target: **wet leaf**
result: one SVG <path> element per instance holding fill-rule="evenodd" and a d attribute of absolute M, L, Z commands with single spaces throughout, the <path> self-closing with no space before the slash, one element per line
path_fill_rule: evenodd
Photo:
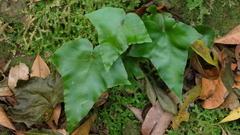
<path fill-rule="evenodd" d="M 109 70 L 108 77 L 101 58 L 99 46 L 95 47 L 93 51 L 92 45 L 89 40 L 83 39 L 77 39 L 77 40 L 69 42 L 64 45 L 56 51 L 51 60 L 56 66 L 58 70 L 61 74 L 63 78 L 64 88 L 64 92 L 65 100 L 64 98 L 66 117 L 67 115 L 68 127 L 68 132 L 70 132 L 73 128 L 81 119 L 85 117 L 99 97 L 105 91 L 109 88 L 117 85 L 126 84 L 131 84 L 128 80 L 128 76 L 122 62 L 123 61 L 119 58 L 113 65 Z"/>
<path fill-rule="evenodd" d="M 92 115 L 90 118 L 89 118 L 79 127 L 70 135 L 88 135 L 90 131 L 91 126 L 94 122 L 97 116 L 97 114 Z"/>
<path fill-rule="evenodd" d="M 151 107 L 146 116 L 142 125 L 141 131 L 142 135 L 151 135 L 149 134 L 156 135 L 160 135 L 164 134 L 166 129 L 169 125 L 173 116 L 173 114 L 163 111 L 163 110 L 160 105 L 158 101 L 156 101 L 156 105 Z"/>
<path fill-rule="evenodd" d="M 52 116 L 53 109 L 55 108 L 57 104 L 63 102 L 63 91 L 62 80 L 61 76 L 57 73 L 52 73 L 45 79 L 44 79 L 37 77 L 33 77 L 26 81 L 19 81 L 17 85 L 16 90 L 17 90 L 15 94 L 16 99 L 19 101 L 19 104 L 13 107 L 10 107 L 7 109 L 9 114 L 10 114 L 12 119 L 16 121 L 23 122 L 29 127 L 34 124 L 45 122 Z"/>
<path fill-rule="evenodd" d="M 203 41 L 199 40 L 198 40 L 194 42 L 190 47 L 199 55 L 207 62 L 212 65 L 213 65 L 218 68 L 218 60 L 215 54 L 213 54 L 213 59 L 210 54 L 210 49 L 205 45 Z"/>
<path fill-rule="evenodd" d="M 151 43 L 145 43 L 133 45 L 130 51 L 129 55 L 135 57 L 144 57 L 149 58 L 157 70 L 159 75 L 162 79 L 167 85 L 176 95 L 179 99 L 181 101 L 183 83 L 184 71 L 188 57 L 188 49 L 190 45 L 202 36 L 196 30 L 189 26 L 183 23 L 179 22 L 178 23 L 172 18 L 167 18 L 168 14 L 162 13 L 164 14 L 157 14 L 156 7 L 152 6 L 147 9 L 153 13 L 149 16 L 143 16 L 143 21 L 151 37 L 152 41 Z"/>
<path fill-rule="evenodd" d="M 203 100 L 202 107 L 206 109 L 213 109 L 219 107 L 224 101 L 229 92 L 228 92 L 223 83 L 221 79 L 221 77 L 217 78 L 219 79 L 214 80 L 206 79 L 207 78 L 202 78 L 202 93 L 199 98 Z"/>
<path fill-rule="evenodd" d="M 99 42 L 100 46 L 100 50 L 104 66 L 108 73 L 109 69 L 122 53 L 126 51 L 126 50 L 130 44 L 147 42 L 151 42 L 151 38 L 150 38 L 146 29 L 143 22 L 142 21 L 139 16 L 133 13 L 125 14 L 124 10 L 116 8 L 108 7 L 101 9 L 86 15 L 90 20 L 96 28 L 98 32 Z M 108 50 L 110 51 L 105 51 Z"/>
<path fill-rule="evenodd" d="M 48 121 L 47 122 L 48 126 L 55 132 L 57 131 L 57 128 L 56 130 L 55 125 L 58 125 L 58 121 L 60 117 L 61 111 L 61 104 L 58 104 L 54 109 L 52 115 Z"/>
<path fill-rule="evenodd" d="M 201 93 L 202 85 L 200 84 L 196 86 L 183 95 L 183 104 L 180 105 L 180 109 L 177 114 L 178 115 L 173 116 L 172 121 L 172 127 L 174 130 L 178 128 L 178 127 L 182 121 L 187 121 L 189 120 L 189 116 L 190 114 L 188 112 L 188 108 L 190 104 L 194 102 Z"/>
<path fill-rule="evenodd" d="M 29 75 L 32 77 L 34 76 L 43 78 L 44 80 L 50 73 L 50 71 L 47 65 L 41 57 L 40 55 L 37 55 L 36 59 L 35 59 L 33 64 L 32 67 L 32 73 Z"/>
<path fill-rule="evenodd" d="M 156 105 L 155 104 L 157 97 L 157 96 L 153 87 L 151 83 L 147 77 L 145 75 L 145 79 L 146 85 L 145 83 L 146 87 L 146 94 L 149 100 L 152 104 L 152 105 Z"/>
<path fill-rule="evenodd" d="M 29 71 L 29 70 L 27 66 L 25 65 L 27 64 L 21 63 L 20 64 L 16 66 L 11 68 L 9 73 L 8 84 L 8 86 L 12 89 L 10 90 L 14 90 L 15 86 L 16 87 L 18 80 L 28 80 L 29 76 L 28 77 Z"/>
<path fill-rule="evenodd" d="M 172 99 L 155 83 L 157 82 L 152 81 L 155 92 L 157 96 L 157 98 L 163 110 L 173 114 L 176 114 L 177 112 L 177 107 L 176 103 L 174 103 Z"/>
<path fill-rule="evenodd" d="M 17 129 L 15 127 L 6 114 L 3 108 L 1 106 L 0 109 L 0 125 L 1 125 L 10 129 L 15 130 Z"/>
<path fill-rule="evenodd" d="M 240 44 L 240 37 L 239 39 L 240 35 L 240 25 L 237 26 L 227 34 L 224 36 L 220 38 L 214 40 L 215 43 L 228 44 Z"/>
<path fill-rule="evenodd" d="M 138 120 L 142 123 L 143 121 L 142 115 L 142 111 L 140 109 L 133 107 L 128 107 L 133 113 Z"/>
<path fill-rule="evenodd" d="M 240 118 L 240 105 L 238 108 L 231 111 L 230 110 L 230 114 L 221 121 L 218 123 L 222 123 L 231 121 L 236 120 Z"/>

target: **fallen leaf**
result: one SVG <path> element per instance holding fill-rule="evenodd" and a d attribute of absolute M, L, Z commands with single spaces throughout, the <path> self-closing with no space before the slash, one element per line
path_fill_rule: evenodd
<path fill-rule="evenodd" d="M 202 107 L 206 109 L 213 109 L 219 107 L 224 101 L 229 92 L 228 91 L 225 87 L 222 81 L 221 77 L 220 77 L 216 80 L 212 80 L 204 78 L 202 78 L 202 93 L 199 98 L 203 100 Z"/>
<path fill-rule="evenodd" d="M 231 110 L 235 109 L 236 108 L 240 105 L 239 102 L 238 98 L 234 92 L 230 92 L 229 94 L 222 105 L 221 106 L 221 107 L 228 108 Z"/>
<path fill-rule="evenodd" d="M 29 127 L 33 125 L 34 124 L 38 124 L 44 122 L 45 122 L 52 116 L 53 108 L 58 105 L 58 104 L 63 102 L 63 88 L 61 75 L 57 72 L 53 72 L 45 79 L 38 77 L 31 77 L 29 80 L 25 81 L 18 81 L 18 84 L 17 84 L 15 96 L 19 104 L 14 106 L 10 106 L 7 108 L 8 112 L 11 116 L 11 117 L 14 121 L 23 122 Z"/>
<path fill-rule="evenodd" d="M 28 80 L 29 76 L 28 77 L 29 71 L 29 70 L 27 66 L 25 65 L 27 64 L 21 63 L 20 64 L 16 66 L 11 68 L 9 73 L 8 86 L 9 86 L 11 90 L 15 91 L 14 88 L 16 87 L 18 80 Z"/>
<path fill-rule="evenodd" d="M 8 86 L 8 78 L 4 78 L 4 80 L 0 81 L 0 96 L 12 96 L 14 94 L 10 88 Z"/>
<path fill-rule="evenodd" d="M 188 121 L 189 119 L 189 115 L 188 111 L 187 111 L 190 104 L 194 102 L 201 93 L 201 89 L 202 85 L 200 84 L 196 86 L 183 95 L 183 104 L 180 105 L 180 109 L 177 114 L 178 115 L 173 116 L 172 121 L 172 127 L 174 130 L 178 128 L 178 127 L 182 121 Z"/>
<path fill-rule="evenodd" d="M 44 80 L 50 73 L 50 71 L 47 65 L 41 57 L 40 55 L 37 55 L 36 59 L 35 59 L 33 64 L 32 67 L 32 73 L 29 75 L 32 77 L 34 76 L 43 78 Z"/>
<path fill-rule="evenodd" d="M 56 130 L 55 125 L 58 125 L 58 121 L 61 113 L 61 104 L 58 104 L 54 109 L 52 115 L 48 121 L 47 122 L 47 123 L 51 129 L 55 132 L 57 131 L 57 128 Z"/>
<path fill-rule="evenodd" d="M 6 114 L 3 108 L 1 106 L 0 109 L 0 125 L 1 125 L 10 129 L 15 130 L 17 129 L 15 127 Z"/>
<path fill-rule="evenodd" d="M 88 135 L 90 131 L 91 126 L 95 120 L 97 116 L 97 114 L 93 114 L 90 118 L 86 120 L 83 124 L 74 131 L 71 135 Z"/>
<path fill-rule="evenodd" d="M 173 114 L 163 111 L 163 110 L 160 105 L 158 101 L 156 101 L 156 105 L 152 106 L 148 112 L 143 122 L 141 130 L 142 135 L 151 135 L 149 134 L 156 135 L 162 135 L 164 134 L 166 129 L 170 123 L 173 116 Z"/>
<path fill-rule="evenodd" d="M 146 94 L 149 100 L 152 104 L 152 105 L 156 105 L 155 104 L 157 97 L 157 96 L 153 87 L 148 78 L 145 76 Z"/>
<path fill-rule="evenodd" d="M 128 107 L 133 113 L 138 120 L 142 123 L 143 121 L 142 115 L 142 111 L 140 109 L 133 107 Z"/>
<path fill-rule="evenodd" d="M 97 101 L 93 106 L 93 108 L 100 106 L 105 103 L 108 97 L 109 93 L 108 92 L 104 92 L 98 99 Z"/>
<path fill-rule="evenodd" d="M 177 106 L 171 98 L 159 87 L 153 79 L 152 81 L 154 90 L 155 90 L 157 97 L 158 100 L 163 110 L 173 114 L 176 114 L 177 112 Z"/>
<path fill-rule="evenodd" d="M 239 25 L 236 27 L 227 34 L 224 36 L 220 38 L 214 40 L 215 43 L 228 44 L 240 44 L 240 37 L 239 39 L 240 35 L 240 25 Z"/>
<path fill-rule="evenodd" d="M 217 58 L 215 54 L 213 54 L 213 59 L 210 53 L 210 49 L 206 46 L 202 40 L 198 40 L 194 42 L 190 47 L 200 56 L 207 62 L 212 65 L 213 65 L 218 68 L 218 62 Z"/>
<path fill-rule="evenodd" d="M 221 121 L 218 123 L 217 124 L 231 121 L 235 120 L 240 118 L 240 105 L 238 108 L 231 111 L 230 110 L 230 114 Z"/>
<path fill-rule="evenodd" d="M 61 133 L 63 135 L 67 135 L 67 133 L 65 129 L 57 129 L 57 132 Z"/>

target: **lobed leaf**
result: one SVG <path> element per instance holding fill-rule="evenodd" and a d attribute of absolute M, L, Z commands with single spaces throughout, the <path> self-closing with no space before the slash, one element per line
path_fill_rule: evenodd
<path fill-rule="evenodd" d="M 129 55 L 135 57 L 145 57 L 149 58 L 157 70 L 159 75 L 168 86 L 176 95 L 181 101 L 183 81 L 184 70 L 188 56 L 188 49 L 190 45 L 202 36 L 196 30 L 189 26 L 185 24 L 180 22 L 176 23 L 174 19 L 170 18 L 166 18 L 166 15 L 162 14 L 152 13 L 152 15 L 143 17 L 143 20 L 153 42 L 151 43 L 143 43 L 140 45 L 134 45 L 130 51 Z"/>
<path fill-rule="evenodd" d="M 151 42 L 151 40 L 145 27 L 143 22 L 142 21 L 139 16 L 133 13 L 125 14 L 124 10 L 115 8 L 107 7 L 102 9 L 101 9 L 86 15 L 97 29 L 99 37 L 100 50 L 102 58 L 105 68 L 107 72 L 112 65 L 118 58 L 123 52 L 125 52 L 130 44 L 147 42 Z"/>
<path fill-rule="evenodd" d="M 65 108 L 68 124 L 68 131 L 70 132 L 73 128 L 89 111 L 102 93 L 107 90 L 108 87 L 112 87 L 116 85 L 125 84 L 130 84 L 127 77 L 128 77 L 123 65 L 121 59 L 118 59 L 109 70 L 109 74 L 107 75 L 105 70 L 103 64 L 100 53 L 100 49 L 98 45 L 93 51 L 92 44 L 86 39 L 77 39 L 77 40 L 69 42 L 64 45 L 56 51 L 51 60 L 56 66 L 58 70 L 61 74 L 63 76 L 65 104 Z"/>

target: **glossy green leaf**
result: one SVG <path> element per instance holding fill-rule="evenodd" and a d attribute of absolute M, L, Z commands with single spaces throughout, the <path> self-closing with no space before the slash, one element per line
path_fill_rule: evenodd
<path fill-rule="evenodd" d="M 15 96 L 19 104 L 13 107 L 8 107 L 8 112 L 13 120 L 19 121 L 23 122 L 29 127 L 34 124 L 39 124 L 43 122 L 45 122 L 51 117 L 54 107 L 58 104 L 62 102 L 63 102 L 63 92 L 62 79 L 59 73 L 52 73 L 45 79 L 44 79 L 37 77 L 33 77 L 26 81 L 19 81 L 17 85 L 16 90 Z"/>
<path fill-rule="evenodd" d="M 203 41 L 205 45 L 209 48 L 211 48 L 214 43 L 215 35 L 215 33 L 213 29 L 209 27 L 203 25 L 199 25 L 195 27 L 195 28 L 199 33 L 203 35 L 203 36 L 199 39 Z"/>
<path fill-rule="evenodd" d="M 139 57 L 145 57 L 149 58 L 157 70 L 159 75 L 168 86 L 176 95 L 181 101 L 183 81 L 184 70 L 188 56 L 188 49 L 190 45 L 202 36 L 196 30 L 189 26 L 185 24 L 180 22 L 176 23 L 174 19 L 170 18 L 166 18 L 165 14 L 159 14 L 155 13 L 151 15 L 143 17 L 143 20 L 153 42 L 151 43 L 145 43 L 138 45 L 133 45 L 133 46 L 129 54 L 130 56 Z"/>
<path fill-rule="evenodd" d="M 73 128 L 89 111 L 97 100 L 100 95 L 110 87 L 117 85 L 124 84 L 130 84 L 127 77 L 128 77 L 123 65 L 121 59 L 118 59 L 109 70 L 109 74 L 107 75 L 101 58 L 99 46 L 95 47 L 93 51 L 92 44 L 86 39 L 77 39 L 77 40 L 69 42 L 64 45 L 59 49 L 55 52 L 51 60 L 56 66 L 63 78 L 64 88 L 64 96 L 65 108 L 68 124 L 68 132 L 70 132 Z"/>
<path fill-rule="evenodd" d="M 211 53 L 209 48 L 206 46 L 202 40 L 198 40 L 194 42 L 191 46 L 192 49 L 207 62 L 212 65 L 213 65 L 218 68 L 218 60 L 216 55 L 214 53 L 213 55 L 213 59 L 212 57 L 210 53 Z"/>
<path fill-rule="evenodd" d="M 147 61 L 146 60 L 146 58 L 137 58 L 125 56 L 123 58 L 123 62 L 128 75 L 128 79 L 131 83 L 131 85 L 127 85 L 121 86 L 121 89 L 129 90 L 134 91 L 137 87 L 138 89 L 139 85 L 137 79 L 145 78 L 144 77 L 144 75 L 142 71 L 139 66 L 139 62 Z"/>
<path fill-rule="evenodd" d="M 105 68 L 108 72 L 109 69 L 122 53 L 126 51 L 126 50 L 130 44 L 147 42 L 151 42 L 151 40 L 145 27 L 143 22 L 142 21 L 139 17 L 139 16 L 133 13 L 125 14 L 124 10 L 116 8 L 107 7 L 102 9 L 101 9 L 86 15 L 97 29 L 99 37 L 99 41 L 102 59 L 104 63 Z"/>

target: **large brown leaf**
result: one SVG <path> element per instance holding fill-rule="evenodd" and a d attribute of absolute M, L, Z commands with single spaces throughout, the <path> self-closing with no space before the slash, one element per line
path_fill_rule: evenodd
<path fill-rule="evenodd" d="M 59 103 L 63 102 L 63 92 L 62 79 L 59 73 L 52 73 L 45 79 L 44 79 L 37 77 L 33 77 L 26 81 L 19 81 L 16 88 L 17 90 L 15 94 L 16 99 L 20 102 L 19 104 L 13 107 L 8 107 L 8 112 L 13 120 L 23 122 L 29 127 L 34 124 L 36 124 L 47 121 L 51 116 L 54 108 Z"/>
<path fill-rule="evenodd" d="M 170 123 L 173 116 L 174 115 L 168 112 L 165 112 L 161 107 L 158 101 L 156 101 L 156 104 L 150 108 L 150 109 L 147 114 L 142 125 L 141 131 L 142 135 L 150 135 L 150 132 L 153 135 L 162 135 L 164 134 L 166 129 Z"/>
<path fill-rule="evenodd" d="M 240 25 L 239 25 L 236 27 L 227 34 L 224 36 L 220 38 L 214 40 L 216 41 L 213 42 L 217 43 L 228 44 L 240 44 Z"/>
<path fill-rule="evenodd" d="M 32 66 L 32 73 L 29 75 L 32 77 L 34 76 L 43 78 L 44 80 L 50 73 L 50 71 L 47 65 L 41 57 L 42 56 L 38 55 L 37 56 Z"/>

